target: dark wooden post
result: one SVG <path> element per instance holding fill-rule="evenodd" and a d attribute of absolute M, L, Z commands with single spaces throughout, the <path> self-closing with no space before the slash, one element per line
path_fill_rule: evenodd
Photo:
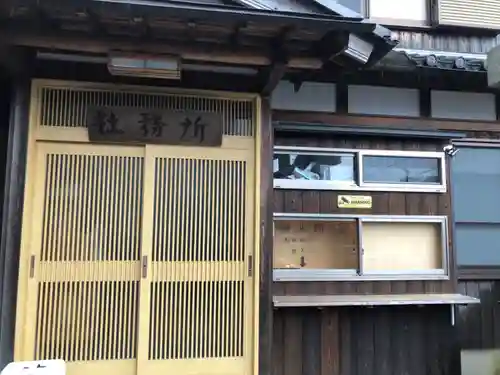
<path fill-rule="evenodd" d="M 11 95 L 11 82 L 8 78 L 6 72 L 0 72 L 0 229 L 2 222 L 3 202 L 5 178 L 6 158 L 8 139 L 8 130 Z M 0 242 L 1 240 L 1 230 L 0 232 Z"/>
<path fill-rule="evenodd" d="M 12 88 L 5 174 L 5 183 L 2 218 L 2 224 L 0 248 L 0 369 L 13 360 L 16 316 L 17 288 L 22 222 L 22 214 L 26 165 L 26 155 L 28 138 L 30 91 L 30 78 L 14 78 Z"/>
<path fill-rule="evenodd" d="M 273 207 L 272 203 L 273 195 L 273 172 L 272 168 L 273 148 L 273 132 L 270 103 L 269 97 L 263 97 L 262 101 L 261 124 L 262 128 L 261 135 L 261 196 L 260 209 L 261 221 L 260 264 L 260 315 L 259 338 L 260 342 L 259 349 L 259 375 L 271 375 L 272 370 L 273 316 L 272 296 L 273 276 Z"/>

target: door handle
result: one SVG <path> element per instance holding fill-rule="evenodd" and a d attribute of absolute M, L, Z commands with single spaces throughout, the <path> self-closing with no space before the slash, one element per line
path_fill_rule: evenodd
<path fill-rule="evenodd" d="M 29 278 L 34 278 L 35 268 L 35 255 L 31 255 L 30 258 L 30 263 L 29 268 L 30 266 L 29 274 Z"/>
<path fill-rule="evenodd" d="M 148 259 L 147 255 L 144 255 L 142 258 L 142 278 L 147 278 L 148 270 Z"/>

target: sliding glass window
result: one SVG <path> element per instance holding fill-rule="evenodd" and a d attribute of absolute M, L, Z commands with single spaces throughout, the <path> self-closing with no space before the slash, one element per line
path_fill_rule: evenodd
<path fill-rule="evenodd" d="M 328 214 L 299 214 L 277 213 L 275 217 L 274 248 L 274 276 L 276 281 L 349 280 L 356 278 L 392 280 L 392 279 L 448 279 L 448 252 L 447 219 L 443 216 L 342 215 Z"/>
<path fill-rule="evenodd" d="M 274 187 L 278 189 L 335 190 L 386 191 L 419 192 L 446 192 L 446 169 L 444 152 L 412 151 L 374 150 L 332 149 L 287 147 L 275 147 L 274 160 Z"/>

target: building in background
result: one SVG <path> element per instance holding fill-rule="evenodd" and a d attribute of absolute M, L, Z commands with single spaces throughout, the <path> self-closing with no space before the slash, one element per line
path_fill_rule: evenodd
<path fill-rule="evenodd" d="M 495 346 L 500 339 L 493 319 L 497 311 L 496 272 L 495 168 L 499 102 L 487 82 L 486 54 L 496 43 L 496 10 L 452 1 L 398 3 L 378 1 L 205 1 L 187 2 L 8 0 L 0 5 L 0 40 L 5 93 L 3 116 L 5 171 L 0 258 L 1 273 L 0 360 L 66 358 L 70 374 L 147 373 L 316 375 L 325 374 L 454 374 L 460 372 L 459 349 Z"/>

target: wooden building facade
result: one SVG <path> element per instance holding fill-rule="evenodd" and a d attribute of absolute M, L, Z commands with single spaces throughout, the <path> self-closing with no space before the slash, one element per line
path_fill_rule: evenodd
<path fill-rule="evenodd" d="M 494 155 L 474 155 L 475 149 L 495 150 L 500 129 L 498 122 L 500 101 L 486 88 L 484 72 L 421 69 L 417 60 L 392 50 L 396 45 L 389 30 L 345 11 L 344 7 L 327 10 L 315 2 L 297 10 L 264 9 L 246 2 L 124 3 L 103 1 L 11 0 L 0 6 L 0 46 L 5 82 L 0 116 L 3 120 L 0 161 L 5 169 L 0 250 L 0 365 L 14 360 L 66 359 L 69 374 L 143 373 L 296 375 L 459 374 L 459 349 L 500 345 L 500 335 L 485 322 L 497 315 L 495 269 L 488 266 L 495 239 L 492 190 L 474 192 L 474 200 L 468 198 L 470 181 L 488 180 Z M 474 250 L 473 233 L 479 226 L 491 241 Z M 466 162 L 488 159 L 485 171 Z M 467 256 L 475 251 L 483 257 L 479 263 Z M 486 209 L 491 217 L 478 217 Z"/>
<path fill-rule="evenodd" d="M 274 348 L 283 347 L 276 354 L 275 373 L 359 374 L 396 373 L 422 374 L 427 373 L 460 374 L 460 349 L 498 348 L 498 298 L 495 259 L 497 234 L 491 204 L 496 186 L 493 177 L 498 173 L 494 157 L 497 152 L 498 127 L 496 117 L 497 110 L 494 93 L 448 91 L 449 103 L 439 101 L 438 89 L 426 91 L 421 88 L 380 87 L 370 89 L 378 91 L 377 113 L 370 114 L 370 106 L 359 106 L 361 113 L 292 112 L 278 107 L 274 113 L 276 148 L 304 150 L 321 147 L 329 152 L 339 152 L 360 149 L 362 155 L 387 150 L 384 155 L 389 157 L 394 150 L 408 152 L 408 156 L 452 150 L 446 157 L 447 192 L 439 193 L 428 191 L 401 192 L 386 186 L 387 191 L 351 190 L 315 190 L 290 188 L 293 183 L 284 183 L 275 191 L 274 212 L 305 213 L 302 218 L 329 218 L 345 215 L 390 215 L 395 217 L 392 223 L 397 222 L 400 215 L 424 219 L 421 215 L 448 216 L 448 246 L 451 276 L 449 280 L 410 275 L 368 277 L 364 280 L 352 275 L 323 276 L 312 280 L 310 273 L 301 282 L 299 276 L 287 281 L 280 269 L 275 280 Z M 372 208 L 339 208 L 338 195 L 372 196 Z M 359 94 L 358 88 L 350 86 L 347 92 L 352 104 L 346 108 L 353 108 L 355 102 L 364 103 L 370 101 L 367 92 Z M 430 296 L 448 299 L 448 304 L 426 304 Z M 397 234 L 388 232 L 382 239 L 385 249 Z M 482 303 L 452 300 L 458 295 L 475 298 Z M 398 263 L 397 255 L 390 253 L 387 265 Z M 417 247 L 424 249 L 424 237 L 420 234 Z M 462 120 L 465 111 L 478 119 Z M 446 119 L 431 113 L 446 112 Z M 397 251 L 405 251 L 402 238 Z M 411 265 L 419 262 L 415 254 Z M 274 100 L 280 103 L 289 102 L 285 100 Z M 408 298 L 402 303 L 402 294 Z M 484 231 L 491 236 L 484 238 Z"/>

